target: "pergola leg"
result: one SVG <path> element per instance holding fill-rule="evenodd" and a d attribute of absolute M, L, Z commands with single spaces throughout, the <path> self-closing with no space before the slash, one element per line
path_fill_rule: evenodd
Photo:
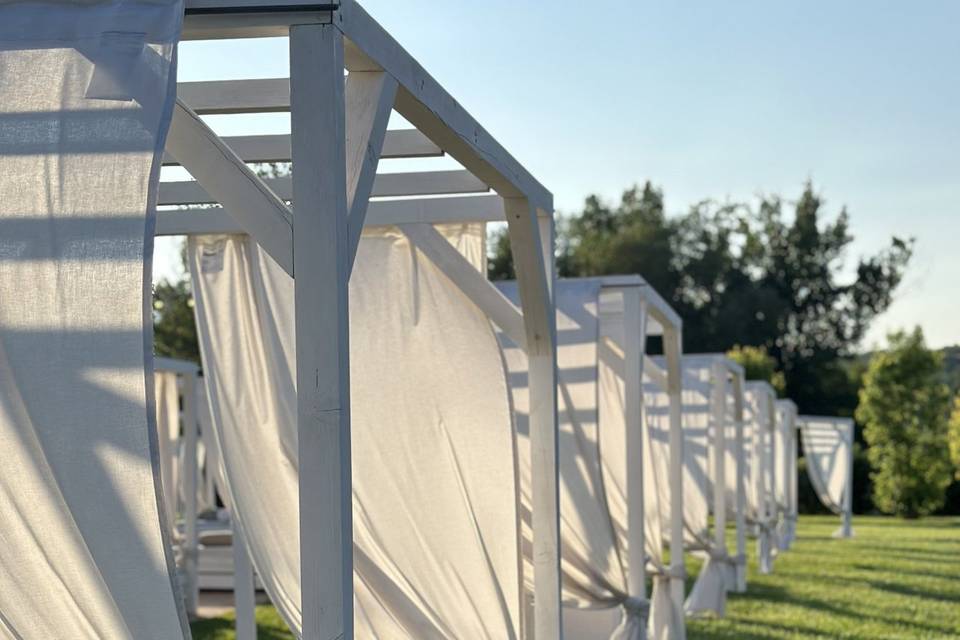
<path fill-rule="evenodd" d="M 646 598 L 645 581 L 646 577 L 645 526 L 644 516 L 643 417 L 643 386 L 642 381 L 647 330 L 647 312 L 646 303 L 637 288 L 623 290 L 624 302 L 624 385 L 626 440 L 626 487 L 628 551 L 627 591 L 630 596 L 640 599 Z M 638 324 L 633 328 L 630 323 L 631 318 L 638 318 Z"/>
<path fill-rule="evenodd" d="M 682 381 L 681 361 L 682 355 L 682 338 L 678 329 L 665 327 L 663 339 L 667 367 L 669 408 L 669 459 L 670 510 L 671 516 L 669 546 L 671 559 L 670 564 L 671 573 L 670 588 L 676 611 L 684 611 L 684 579 L 684 548 L 683 497 L 682 491 L 683 477 Z"/>
<path fill-rule="evenodd" d="M 334 25 L 298 25 L 290 28 L 290 69 L 294 247 L 297 408 L 298 429 L 302 636 L 306 640 L 353 639 L 353 604 L 352 511 L 350 422 L 348 281 L 351 261 L 346 190 L 343 41 L 341 31 Z"/>
<path fill-rule="evenodd" d="M 198 547 L 197 524 L 197 458 L 198 424 L 196 404 L 196 374 L 183 375 L 184 458 L 181 472 L 185 474 L 184 481 L 185 506 L 184 511 L 185 530 L 184 555 L 184 572 L 187 581 L 184 586 L 186 611 L 190 618 L 196 617 L 198 602 Z"/>
<path fill-rule="evenodd" d="M 559 514 L 559 477 L 556 390 L 557 386 L 555 308 L 552 301 L 553 253 L 545 263 L 539 220 L 535 209 L 526 198 L 505 198 L 504 203 L 521 301 L 523 309 L 529 367 L 531 468 L 532 472 L 532 510 L 534 590 L 534 632 L 536 639 L 549 640 L 562 638 Z"/>
<path fill-rule="evenodd" d="M 255 596 L 254 575 L 246 540 L 239 526 L 234 521 L 232 540 L 232 546 L 234 570 L 234 591 L 235 625 L 236 640 L 255 640 L 257 636 L 255 617 Z"/>
<path fill-rule="evenodd" d="M 726 525 L 727 521 L 726 494 L 726 419 L 727 375 L 725 367 L 720 362 L 715 362 L 712 367 L 711 405 L 714 422 L 714 436 L 712 447 L 714 454 L 713 482 L 714 486 L 714 524 L 715 542 L 718 549 L 726 549 Z"/>

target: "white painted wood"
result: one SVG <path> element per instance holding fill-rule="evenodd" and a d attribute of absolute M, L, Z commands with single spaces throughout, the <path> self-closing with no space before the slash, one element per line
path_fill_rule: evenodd
<path fill-rule="evenodd" d="M 505 198 L 504 203 L 524 321 L 529 368 L 530 412 L 529 421 L 531 450 L 534 608 L 534 635 L 541 639 L 563 638 L 560 601 L 559 470 L 557 440 L 557 379 L 555 309 L 552 296 L 554 272 L 553 251 L 549 252 L 549 263 L 545 264 L 536 209 L 526 198 Z"/>
<path fill-rule="evenodd" d="M 260 0 L 187 0 L 181 40 L 269 37 L 286 37 L 290 26 L 296 24 L 329 24 L 332 20 L 331 9 L 336 9 L 336 2 L 305 2 L 301 0 L 282 0 L 282 4 L 273 4 Z"/>
<path fill-rule="evenodd" d="M 292 229 L 289 211 L 286 206 L 241 159 L 237 157 L 199 117 L 178 100 L 175 106 L 172 122 L 167 140 L 167 148 L 196 179 L 199 186 L 227 208 L 240 224 L 285 271 L 292 274 L 293 265 L 292 246 Z"/>
<path fill-rule="evenodd" d="M 291 113 L 293 169 L 296 357 L 297 403 L 299 448 L 302 638 L 306 640 L 353 639 L 352 493 L 350 431 L 348 279 L 350 266 L 346 180 L 343 50 L 342 33 L 334 26 L 311 25 L 290 27 Z"/>
<path fill-rule="evenodd" d="M 198 587 L 198 545 L 197 522 L 197 453 L 199 420 L 198 422 L 196 395 L 197 376 L 195 371 L 181 376 L 183 404 L 184 456 L 181 471 L 185 476 L 183 480 L 185 497 L 184 518 L 184 545 L 185 603 L 188 615 L 192 618 L 196 616 L 199 596 Z"/>
<path fill-rule="evenodd" d="M 678 577 L 684 575 L 683 495 L 681 488 L 683 484 L 682 377 L 682 341 L 680 327 L 665 326 L 663 338 L 664 353 L 667 367 L 669 410 L 669 450 L 670 456 L 668 474 L 669 478 L 671 519 L 669 532 L 670 564 L 670 593 L 677 611 L 682 611 L 684 602 L 684 580 Z M 651 308 L 652 314 L 658 310 Z"/>
<path fill-rule="evenodd" d="M 718 549 L 726 549 L 727 508 L 726 503 L 727 494 L 726 487 L 727 478 L 726 471 L 726 457 L 727 445 L 726 441 L 727 417 L 727 396 L 729 381 L 729 372 L 722 362 L 717 358 L 711 368 L 711 376 L 712 380 L 710 401 L 713 424 L 713 440 L 712 444 L 714 465 L 713 469 L 714 505 L 713 503 L 715 543 Z"/>
<path fill-rule="evenodd" d="M 482 222 L 504 221 L 503 199 L 495 195 L 371 201 L 365 219 L 365 227 L 417 223 L 437 224 L 441 223 Z M 196 208 L 158 211 L 154 235 L 165 236 L 218 234 L 244 234 L 244 230 L 230 213 L 222 208 Z"/>
<path fill-rule="evenodd" d="M 247 163 L 289 162 L 291 158 L 290 136 L 286 134 L 230 136 L 221 137 L 222 141 Z M 419 131 L 413 129 L 387 130 L 380 158 L 385 159 L 397 159 L 439 157 L 443 155 L 442 151 Z M 165 167 L 179 164 L 171 154 L 165 154 L 163 160 Z"/>
<path fill-rule="evenodd" d="M 376 174 L 370 197 L 410 197 L 414 196 L 483 193 L 489 191 L 489 187 L 464 170 Z M 159 183 L 158 204 L 162 206 L 175 206 L 220 203 L 220 199 L 208 191 L 199 181 L 171 181 Z M 293 200 L 293 184 L 290 176 L 261 179 L 264 185 L 277 197 L 283 201 Z"/>
<path fill-rule="evenodd" d="M 396 95 L 397 85 L 393 78 L 382 72 L 356 72 L 348 75 L 345 90 L 346 133 L 345 143 L 346 155 L 346 186 L 347 192 L 349 260 L 351 271 L 362 232 L 369 201 L 374 186 L 377 168 L 380 158 L 387 126 Z"/>
<path fill-rule="evenodd" d="M 432 226 L 427 224 L 411 224 L 398 226 L 411 242 L 420 251 L 432 262 L 479 308 L 519 347 L 526 349 L 526 337 L 522 313 Z"/>
<path fill-rule="evenodd" d="M 232 544 L 234 571 L 234 596 L 236 640 L 256 640 L 257 632 L 255 620 L 255 590 L 254 573 L 245 538 L 240 527 L 236 525 L 235 520 L 231 519 L 234 524 L 232 534 Z"/>
<path fill-rule="evenodd" d="M 350 71 L 386 71 L 396 79 L 400 86 L 396 108 L 400 114 L 479 178 L 505 197 L 527 197 L 534 206 L 553 212 L 552 195 L 518 162 L 461 106 L 374 20 L 353 0 L 343 0 L 334 18 L 349 40 L 346 44 L 347 66 Z"/>
<path fill-rule="evenodd" d="M 625 455 L 627 474 L 626 480 L 628 573 L 627 578 L 627 589 L 630 596 L 637 598 L 646 598 L 646 567 L 643 465 L 643 373 L 645 365 L 645 349 L 647 334 L 647 311 L 646 302 L 640 294 L 639 288 L 623 289 L 624 303 L 625 339 L 623 347 L 624 355 L 625 423 L 627 430 Z"/>
<path fill-rule="evenodd" d="M 290 110 L 290 82 L 288 78 L 270 78 L 266 79 L 221 80 L 177 83 L 178 98 L 199 115 L 286 112 Z M 284 36 L 288 30 L 284 29 Z"/>
<path fill-rule="evenodd" d="M 744 370 L 735 371 L 733 380 L 734 396 L 734 408 L 736 459 L 737 468 L 736 479 L 736 551 L 738 558 L 746 558 L 747 525 L 745 516 L 747 507 L 746 502 L 746 459 L 744 431 Z M 746 566 L 737 565 L 737 592 L 742 593 L 746 591 Z"/>

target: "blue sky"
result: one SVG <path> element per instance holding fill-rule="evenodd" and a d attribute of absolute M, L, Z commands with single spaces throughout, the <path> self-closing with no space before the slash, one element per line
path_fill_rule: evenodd
<path fill-rule="evenodd" d="M 825 196 L 830 213 L 848 206 L 856 239 L 847 261 L 884 246 L 892 235 L 916 237 L 916 254 L 894 305 L 876 324 L 864 346 L 878 345 L 887 329 L 921 324 L 932 346 L 960 343 L 960 248 L 960 88 L 956 70 L 960 57 L 960 2 L 824 2 L 798 3 L 690 0 L 681 3 L 601 2 L 587 3 L 446 0 L 429 4 L 368 0 L 362 3 L 417 59 L 553 193 L 559 212 L 576 210 L 589 192 L 614 200 L 627 185 L 649 179 L 664 189 L 669 211 L 679 212 L 703 198 L 746 200 L 768 192 L 795 198 L 808 177 Z M 180 80 L 278 76 L 286 73 L 286 42 L 270 40 L 237 45 L 184 43 L 181 48 Z M 158 260 L 162 272 L 172 251 L 160 245 Z M 281 117 L 261 124 L 273 130 L 287 126 Z"/>

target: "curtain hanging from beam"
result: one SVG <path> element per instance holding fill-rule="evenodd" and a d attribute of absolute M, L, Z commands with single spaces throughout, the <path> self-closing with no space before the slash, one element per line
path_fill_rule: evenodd
<path fill-rule="evenodd" d="M 350 282 L 351 402 L 353 468 L 355 625 L 357 637 L 410 638 L 517 638 L 520 625 L 519 545 L 513 432 L 503 362 L 489 320 L 438 269 L 394 229 L 365 230 Z M 234 236 L 191 239 L 190 257 L 204 372 L 229 500 L 261 581 L 291 629 L 298 634 L 301 626 L 293 281 L 249 239 Z M 446 228 L 448 239 L 480 269 L 483 258 L 483 225 Z"/>
<path fill-rule="evenodd" d="M 167 519 L 161 504 L 154 408 L 150 285 L 155 193 L 175 89 L 174 53 L 183 13 L 181 1 L 122 1 L 114 2 L 0 2 L 0 442 L 4 463 L 0 483 L 0 636 L 19 638 L 181 638 L 189 635 L 183 605 L 174 580 Z"/>

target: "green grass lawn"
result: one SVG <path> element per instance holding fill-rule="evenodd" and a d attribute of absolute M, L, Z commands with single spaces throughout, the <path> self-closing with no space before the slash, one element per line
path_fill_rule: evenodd
<path fill-rule="evenodd" d="M 858 517 L 854 519 L 855 539 L 834 541 L 830 536 L 840 523 L 837 517 L 802 516 L 793 549 L 777 558 L 772 576 L 757 575 L 752 540 L 748 594 L 731 594 L 725 619 L 689 620 L 688 636 L 691 640 L 708 639 L 731 640 L 841 638 L 860 640 L 940 638 L 960 638 L 960 518 L 936 518 L 914 521 L 875 517 Z M 270 606 L 257 608 L 260 640 L 285 640 L 293 637 Z M 194 623 L 194 637 L 198 640 L 232 640 L 232 619 L 218 618 Z M 694 576 L 698 566 L 692 558 L 688 569 Z"/>

